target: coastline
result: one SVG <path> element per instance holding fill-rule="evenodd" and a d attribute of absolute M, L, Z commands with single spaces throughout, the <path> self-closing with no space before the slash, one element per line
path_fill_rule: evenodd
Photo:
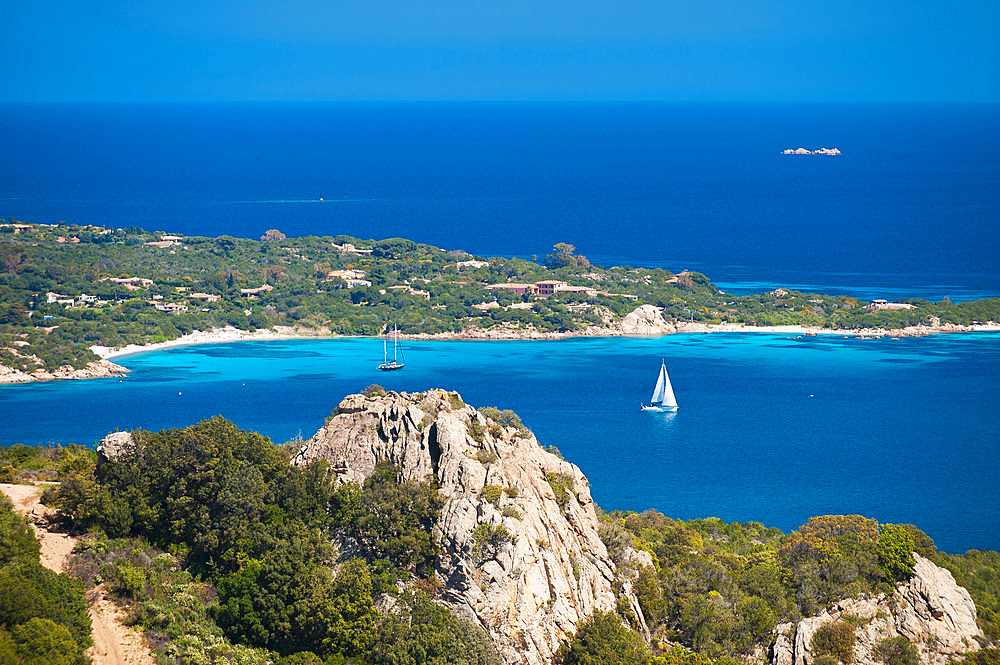
<path fill-rule="evenodd" d="M 779 326 L 749 326 L 738 324 L 667 323 L 661 319 L 653 322 L 645 321 L 637 325 L 612 328 L 591 327 L 580 331 L 562 332 L 544 332 L 510 328 L 468 329 L 455 333 L 400 335 L 401 339 L 425 341 L 534 341 L 568 339 L 579 337 L 638 337 L 688 333 L 709 334 L 781 334 L 791 338 L 832 335 L 867 340 L 883 338 L 921 337 L 933 335 L 972 332 L 1000 333 L 1000 323 L 994 322 L 969 326 L 946 324 L 938 326 L 916 326 L 899 329 L 829 329 L 797 325 Z M 276 341 L 318 339 L 348 339 L 356 336 L 335 335 L 323 330 L 313 331 L 289 327 L 277 327 L 267 330 L 248 331 L 227 327 L 208 331 L 197 331 L 172 340 L 144 345 L 132 344 L 117 348 L 95 345 L 90 349 L 101 358 L 81 370 L 65 366 L 53 372 L 39 370 L 30 374 L 0 365 L 0 385 L 31 383 L 42 381 L 121 377 L 131 370 L 110 361 L 115 358 L 136 354 L 189 346 L 247 341 Z"/>

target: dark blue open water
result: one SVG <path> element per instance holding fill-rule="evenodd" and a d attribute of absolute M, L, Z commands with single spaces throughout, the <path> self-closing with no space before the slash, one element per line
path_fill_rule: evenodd
<path fill-rule="evenodd" d="M 257 237 L 270 227 L 294 235 L 400 236 L 482 255 L 544 255 L 555 242 L 571 242 L 596 263 L 697 269 L 733 292 L 756 292 L 782 286 L 868 297 L 975 298 L 1000 295 L 1000 108 L 993 106 L 645 104 L 356 104 L 0 105 L 0 217 Z M 949 551 L 1000 547 L 1000 464 L 996 455 L 1000 418 L 1000 334 L 894 341 L 715 336 L 501 343 L 427 343 L 408 346 L 407 370 L 387 378 L 373 370 L 380 355 L 377 340 L 228 344 L 138 355 L 122 361 L 134 370 L 127 379 L 0 387 L 0 442 L 94 441 L 113 427 L 181 427 L 218 412 L 280 440 L 313 433 L 342 396 L 378 380 L 396 389 L 457 388 L 470 403 L 515 408 L 546 445 L 555 444 L 590 477 L 596 499 L 604 508 L 657 508 L 670 515 L 762 521 L 789 531 L 814 514 L 859 512 L 887 522 L 915 522 Z M 672 419 L 638 413 L 637 402 L 648 398 L 661 355 L 667 357 L 682 410 Z M 841 157 L 781 157 L 781 148 L 840 147 Z"/>
<path fill-rule="evenodd" d="M 32 221 L 132 225 L 191 234 L 257 237 L 270 227 L 290 235 L 341 234 L 380 238 L 399 236 L 483 255 L 545 255 L 555 242 L 569 242 L 597 263 L 700 269 L 723 286 L 738 292 L 767 290 L 776 284 L 869 297 L 977 298 L 1000 292 L 1000 106 L 771 104 L 564 103 L 260 103 L 254 104 L 0 105 L 0 164 L 0 215 Z M 779 156 L 783 147 L 840 147 L 841 157 Z"/>

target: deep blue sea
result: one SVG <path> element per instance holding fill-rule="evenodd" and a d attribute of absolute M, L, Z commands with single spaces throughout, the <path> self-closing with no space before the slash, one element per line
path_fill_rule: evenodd
<path fill-rule="evenodd" d="M 257 237 L 270 227 L 295 235 L 401 236 L 482 256 L 543 256 L 555 242 L 570 242 L 596 263 L 700 270 L 732 293 L 760 292 L 780 286 L 869 297 L 965 300 L 1000 295 L 1000 106 L 581 103 L 359 103 L 341 104 L 0 105 L 0 216 L 32 221 L 143 227 L 189 234 Z M 861 513 L 887 522 L 915 522 L 949 552 L 1000 547 L 1000 335 L 976 334 L 895 341 L 724 335 L 544 342 L 432 342 L 407 344 L 407 370 L 386 377 L 373 369 L 382 355 L 376 340 L 338 340 L 205 346 L 136 355 L 120 360 L 134 371 L 126 379 L 0 387 L 0 443 L 93 442 L 112 428 L 183 426 L 218 413 L 279 440 L 311 435 L 342 396 L 377 381 L 397 390 L 458 389 L 469 403 L 516 409 L 545 445 L 556 445 L 590 477 L 594 497 L 604 509 L 658 509 L 672 516 L 756 520 L 789 531 L 817 513 Z M 638 402 L 648 399 L 661 357 L 666 357 L 681 408 L 673 418 L 637 412 Z M 780 149 L 840 147 L 840 157 L 779 156 Z"/>
<path fill-rule="evenodd" d="M 866 297 L 975 298 L 1000 294 L 1000 106 L 775 104 L 565 103 L 422 103 L 0 105 L 0 216 L 32 221 L 127 226 L 192 234 L 258 237 L 271 227 L 290 235 L 344 233 L 365 238 L 403 237 L 479 255 L 544 256 L 555 242 L 570 242 L 597 264 L 699 269 L 733 292 L 758 292 L 779 285 Z M 840 157 L 780 156 L 782 148 L 840 147 Z"/>

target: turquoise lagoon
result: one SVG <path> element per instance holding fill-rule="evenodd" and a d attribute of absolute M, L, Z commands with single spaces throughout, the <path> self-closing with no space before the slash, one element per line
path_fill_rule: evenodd
<path fill-rule="evenodd" d="M 91 445 L 111 429 L 183 427 L 218 413 L 279 442 L 312 435 L 343 396 L 376 382 L 396 391 L 421 391 L 435 386 L 459 391 L 468 404 L 515 409 L 543 445 L 555 445 L 588 476 L 596 502 L 604 509 L 658 510 L 677 518 L 716 516 L 726 520 L 759 521 L 788 532 L 813 515 L 858 513 L 886 522 L 917 524 L 947 551 L 1000 548 L 1000 465 L 997 453 L 1000 411 L 1000 334 L 979 333 L 896 340 L 863 340 L 824 336 L 789 339 L 782 335 L 729 333 L 640 338 L 579 338 L 557 341 L 470 342 L 460 341 L 406 342 L 406 370 L 392 373 L 377 372 L 383 349 L 379 339 L 348 339 L 238 343 L 184 347 L 123 357 L 117 361 L 133 370 L 126 378 L 0 387 L 0 443 L 76 442 Z M 638 403 L 649 399 L 661 358 L 666 359 L 680 406 L 676 414 L 640 413 Z"/>

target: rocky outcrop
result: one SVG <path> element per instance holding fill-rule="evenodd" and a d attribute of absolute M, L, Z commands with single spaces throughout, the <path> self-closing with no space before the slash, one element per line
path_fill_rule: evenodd
<path fill-rule="evenodd" d="M 98 455 L 104 459 L 111 461 L 117 460 L 125 451 L 126 447 L 131 446 L 134 440 L 131 433 L 126 431 L 116 431 L 108 434 L 99 442 L 96 448 Z"/>
<path fill-rule="evenodd" d="M 627 335 L 657 335 L 668 334 L 677 332 L 677 327 L 673 324 L 669 323 L 663 318 L 661 309 L 649 304 L 640 306 L 625 316 L 620 325 L 621 333 Z"/>
<path fill-rule="evenodd" d="M 329 461 L 339 481 L 363 482 L 382 460 L 393 462 L 407 479 L 436 479 L 446 500 L 436 531 L 442 552 L 437 569 L 446 589 L 445 597 L 457 613 L 484 626 L 509 664 L 547 664 L 561 641 L 575 630 L 575 623 L 599 610 L 613 610 L 620 600 L 632 607 L 643 630 L 642 613 L 632 592 L 630 579 L 615 565 L 598 533 L 599 522 L 585 477 L 576 466 L 540 448 L 536 438 L 522 427 L 500 425 L 462 402 L 458 394 L 435 390 L 413 395 L 391 393 L 382 397 L 346 396 L 331 421 L 306 442 L 292 463 L 304 464 L 320 458 Z M 511 535 L 484 544 L 484 533 Z"/>
<path fill-rule="evenodd" d="M 776 639 L 772 652 L 771 665 L 809 665 L 816 657 L 811 651 L 812 639 L 817 630 L 824 625 L 847 618 L 860 622 L 855 631 L 857 638 L 854 650 L 854 664 L 859 665 L 881 665 L 881 661 L 872 652 L 882 639 L 904 636 L 918 647 L 921 665 L 942 665 L 968 651 L 978 649 L 983 635 L 976 623 L 976 608 L 967 591 L 956 583 L 950 572 L 915 554 L 916 563 L 914 575 L 907 583 L 898 585 L 893 595 L 864 599 L 850 599 L 839 602 L 818 616 L 780 625 L 776 629 Z"/>
<path fill-rule="evenodd" d="M 38 381 L 73 379 L 106 378 L 126 375 L 131 370 L 104 359 L 88 363 L 84 368 L 76 369 L 69 365 L 64 365 L 53 371 L 39 369 L 29 373 L 0 364 L 0 384 L 7 383 L 24 383 Z"/>

